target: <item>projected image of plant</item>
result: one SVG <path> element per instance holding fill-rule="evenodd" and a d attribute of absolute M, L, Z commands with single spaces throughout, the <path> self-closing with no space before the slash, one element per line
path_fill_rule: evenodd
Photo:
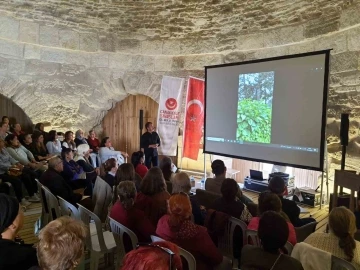
<path fill-rule="evenodd" d="M 237 132 L 236 136 L 237 140 L 241 140 L 249 142 L 270 143 L 271 139 L 271 128 L 272 106 L 274 82 L 274 72 L 264 72 L 260 73 L 240 74 L 239 77 L 238 104 L 237 117 Z"/>

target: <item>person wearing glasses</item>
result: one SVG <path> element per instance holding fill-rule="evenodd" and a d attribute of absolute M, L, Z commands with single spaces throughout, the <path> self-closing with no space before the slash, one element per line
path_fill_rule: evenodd
<path fill-rule="evenodd" d="M 139 243 L 136 249 L 126 254 L 123 263 L 121 270 L 176 270 L 181 270 L 183 269 L 178 247 L 174 244 L 170 242 L 164 241 L 160 241 L 149 244 L 143 244 Z"/>
<path fill-rule="evenodd" d="M 191 253 L 196 259 L 197 270 L 210 270 L 222 263 L 221 269 L 231 269 L 231 264 L 225 265 L 228 261 L 223 259 L 221 252 L 217 248 L 210 237 L 205 227 L 194 224 L 191 220 L 192 211 L 191 207 L 191 203 L 188 195 L 184 193 L 178 193 L 171 196 L 168 202 L 168 210 L 169 214 L 163 216 L 159 221 L 157 225 L 156 234 L 165 240 L 173 242 Z"/>
<path fill-rule="evenodd" d="M 130 181 L 124 181 L 119 183 L 114 194 L 116 197 L 116 201 L 113 206 L 110 212 L 110 217 L 131 230 L 135 233 L 138 238 L 139 242 L 151 242 L 150 236 L 155 234 L 155 227 L 147 217 L 146 217 L 144 212 L 134 207 L 136 196 L 137 195 L 136 188 L 134 182 Z M 130 251 L 132 246 L 129 238 L 124 236 L 126 251 Z"/>

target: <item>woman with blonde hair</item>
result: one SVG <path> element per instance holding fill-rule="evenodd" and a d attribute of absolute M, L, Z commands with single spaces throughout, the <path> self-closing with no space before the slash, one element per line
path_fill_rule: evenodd
<path fill-rule="evenodd" d="M 192 213 L 194 220 L 195 224 L 202 225 L 204 224 L 204 218 L 201 211 L 200 206 L 195 195 L 196 194 L 191 193 L 191 184 L 189 176 L 184 172 L 182 172 L 175 174 L 175 175 L 172 182 L 172 192 L 173 194 L 183 192 L 189 195 L 190 200 L 192 208 Z"/>
<path fill-rule="evenodd" d="M 116 201 L 112 208 L 110 212 L 110 217 L 131 230 L 137 235 L 139 242 L 150 242 L 151 240 L 150 236 L 155 233 L 155 227 L 145 215 L 143 211 L 134 207 L 135 202 L 137 193 L 134 182 L 130 181 L 123 181 L 116 187 L 117 193 L 116 191 L 117 196 Z M 130 239 L 124 238 L 125 246 L 131 248 L 131 244 Z"/>
<path fill-rule="evenodd" d="M 166 191 L 166 187 L 165 180 L 161 171 L 158 167 L 152 167 L 148 172 L 142 181 L 140 187 L 140 191 L 137 197 L 135 206 L 139 209 L 144 211 L 155 227 L 160 218 L 167 213 L 167 201 L 170 197 L 170 194 Z"/>
<path fill-rule="evenodd" d="M 169 198 L 168 209 L 169 214 L 163 216 L 159 221 L 157 225 L 156 234 L 165 240 L 173 242 L 191 253 L 195 257 L 196 261 L 197 270 L 209 270 L 223 262 L 223 256 L 212 241 L 205 227 L 194 224 L 191 220 L 191 216 L 192 212 L 190 200 L 188 195 L 184 193 L 177 193 L 179 194 L 174 194 Z"/>
<path fill-rule="evenodd" d="M 335 256 L 346 260 L 352 263 L 356 268 L 356 269 L 360 269 L 360 243 L 354 239 L 354 235 L 356 231 L 356 222 L 354 213 L 348 209 L 342 206 L 343 207 L 337 207 L 332 210 L 329 215 L 329 225 L 330 233 L 314 233 L 307 237 L 304 242 L 313 246 L 320 249 L 330 253 Z"/>
<path fill-rule="evenodd" d="M 37 245 L 37 251 L 40 269 L 43 270 L 50 270 L 54 269 L 63 270 L 71 270 L 76 269 L 84 255 L 85 241 L 87 234 L 87 227 L 80 221 L 78 221 L 69 217 L 61 217 L 52 221 L 42 229 L 39 235 L 39 241 Z"/>

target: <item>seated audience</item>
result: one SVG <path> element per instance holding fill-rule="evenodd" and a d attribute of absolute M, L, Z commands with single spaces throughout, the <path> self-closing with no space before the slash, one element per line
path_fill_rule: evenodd
<path fill-rule="evenodd" d="M 147 217 L 146 217 L 144 212 L 134 207 L 136 196 L 137 194 L 134 182 L 129 181 L 123 181 L 116 187 L 117 191 L 116 194 L 117 198 L 113 197 L 116 201 L 113 205 L 110 213 L 110 217 L 131 230 L 137 235 L 139 242 L 151 242 L 150 236 L 155 234 L 155 227 Z M 130 239 L 125 240 L 125 247 L 131 249 L 131 244 Z"/>
<path fill-rule="evenodd" d="M 190 199 L 187 194 L 182 193 L 171 195 L 168 204 L 168 208 L 169 214 L 162 216 L 157 225 L 156 234 L 165 240 L 173 242 L 191 253 L 195 257 L 196 261 L 197 270 L 206 269 L 213 269 L 223 261 L 223 256 L 212 241 L 205 227 L 194 224 L 191 220 L 191 216 L 192 212 Z"/>
<path fill-rule="evenodd" d="M 67 182 L 74 190 L 78 189 L 85 188 L 84 194 L 87 195 L 92 196 L 93 190 L 92 179 L 87 179 L 86 176 L 87 176 L 82 167 L 75 162 L 73 158 L 73 151 L 69 148 L 66 149 L 61 152 L 63 163 L 63 169 L 61 173 L 64 178 Z"/>
<path fill-rule="evenodd" d="M 190 192 L 191 190 L 191 184 L 189 176 L 184 172 L 180 172 L 180 173 L 175 174 L 175 176 L 172 183 L 172 192 L 173 194 L 182 192 L 188 194 L 190 199 L 192 209 L 192 213 L 194 220 L 195 224 L 202 225 L 204 224 L 204 217 L 200 208 L 200 206 L 197 199 L 195 195 Z"/>
<path fill-rule="evenodd" d="M 9 125 L 10 125 L 10 121 L 8 116 L 2 116 L 2 118 L 1 122 L 3 122 Z"/>
<path fill-rule="evenodd" d="M 303 270 L 301 263 L 288 255 L 283 254 L 281 251 L 287 241 L 289 233 L 287 222 L 285 220 L 280 214 L 273 211 L 266 211 L 260 218 L 258 230 L 258 236 L 261 243 L 261 247 L 247 245 L 243 247 L 241 258 L 241 270 L 248 270 L 258 269 L 269 270 L 281 270 L 285 269 L 298 270 Z"/>
<path fill-rule="evenodd" d="M 138 209 L 143 210 L 154 226 L 156 225 L 161 216 L 167 213 L 167 201 L 170 197 L 170 194 L 166 190 L 166 185 L 161 170 L 156 167 L 152 167 L 148 172 L 144 178 L 141 182 L 140 187 L 140 191 L 137 196 L 136 200 L 135 205 Z"/>
<path fill-rule="evenodd" d="M 37 184 L 35 180 L 38 175 L 29 167 L 23 165 L 16 159 L 11 156 L 5 147 L 4 141 L 0 138 L 0 153 L 2 164 L 4 169 L 9 168 L 7 172 L 4 172 L 4 175 L 9 175 L 17 177 L 21 180 L 25 187 L 27 191 L 29 196 L 30 196 L 29 201 L 34 202 L 39 202 L 40 200 L 36 193 L 38 192 Z M 24 206 L 26 206 L 27 202 L 22 200 Z M 17 196 L 20 196 L 20 190 L 17 191 Z M 15 183 L 16 189 L 19 187 Z M 9 136 L 15 136 L 10 134 Z M 12 181 L 9 179 L 8 177 L 8 181 Z"/>
<path fill-rule="evenodd" d="M 48 153 L 48 152 L 44 144 L 44 138 L 42 134 L 38 132 L 34 132 L 32 135 L 32 144 L 30 148 L 30 150 L 34 156 L 37 162 L 38 161 L 45 161 L 53 157 L 53 155 Z"/>
<path fill-rule="evenodd" d="M 165 181 L 172 181 L 175 175 L 172 171 L 172 162 L 171 158 L 167 157 L 163 157 L 160 162 L 159 167 L 161 170 L 163 174 Z"/>
<path fill-rule="evenodd" d="M 13 126 L 12 133 L 17 136 L 19 137 L 19 136 L 24 134 L 24 133 L 21 128 L 21 125 L 19 123 L 15 123 Z"/>
<path fill-rule="evenodd" d="M 31 245 L 24 244 L 20 242 L 16 242 L 16 238 L 24 223 L 24 215 L 22 209 L 19 205 L 19 202 L 14 198 L 4 194 L 0 194 L 0 255 L 0 269 L 28 269 L 38 264 L 36 252 L 36 249 Z"/>
<path fill-rule="evenodd" d="M 237 183 L 234 179 L 226 178 L 222 183 L 221 187 L 221 191 L 222 197 L 215 200 L 211 208 L 212 209 L 225 213 L 243 221 L 247 223 L 251 220 L 252 216 L 248 210 L 247 206 L 237 199 L 236 195 L 238 194 L 239 187 Z"/>
<path fill-rule="evenodd" d="M 116 161 L 115 158 L 110 158 L 104 163 L 104 167 L 106 174 L 105 178 L 103 179 L 112 187 L 113 187 L 116 179 L 116 173 L 118 169 L 118 166 Z"/>
<path fill-rule="evenodd" d="M 90 129 L 89 134 L 87 141 L 90 147 L 94 153 L 98 153 L 100 149 L 100 142 L 96 136 L 95 131 Z"/>
<path fill-rule="evenodd" d="M 89 145 L 87 144 L 80 144 L 77 148 L 77 154 L 74 160 L 75 160 L 77 164 L 81 166 L 86 174 L 86 179 L 90 179 L 92 183 L 95 183 L 95 181 L 97 177 L 100 173 L 100 169 L 98 168 L 94 168 L 92 164 L 91 163 L 90 158 Z"/>
<path fill-rule="evenodd" d="M 32 135 L 28 133 L 24 133 L 26 134 L 23 134 L 19 136 L 17 136 L 18 139 L 22 146 L 23 146 L 30 151 L 31 151 L 31 149 L 33 141 L 32 139 Z"/>
<path fill-rule="evenodd" d="M 73 150 L 71 151 L 76 151 L 77 149 L 76 150 L 76 145 L 73 139 L 73 132 L 71 131 L 66 131 L 64 137 L 65 135 L 64 140 L 62 143 L 62 149 L 68 149 L 66 148 Z"/>
<path fill-rule="evenodd" d="M 225 180 L 226 176 L 226 172 L 227 168 L 225 166 L 224 162 L 221 160 L 214 160 L 211 165 L 212 171 L 212 173 L 216 176 L 213 178 L 207 178 L 205 184 L 205 190 L 208 191 L 222 195 L 221 194 L 221 190 L 222 182 Z M 251 199 L 247 198 L 244 194 L 243 196 L 241 189 L 239 187 L 236 197 L 241 201 L 247 206 L 252 203 Z"/>
<path fill-rule="evenodd" d="M 57 155 L 61 154 L 62 149 L 61 144 L 62 143 L 58 140 L 58 136 L 56 130 L 51 130 L 48 135 L 49 139 L 50 140 L 46 143 L 46 147 L 49 153 L 49 154 L 53 154 Z"/>
<path fill-rule="evenodd" d="M 75 132 L 75 139 L 74 141 L 77 147 L 78 146 L 81 144 L 88 144 L 88 143 L 85 137 L 84 136 L 84 131 L 81 129 L 80 129 Z"/>
<path fill-rule="evenodd" d="M 133 165 L 135 169 L 135 172 L 139 174 L 141 178 L 145 178 L 144 177 L 149 169 L 144 165 L 144 154 L 142 151 L 138 151 L 133 153 L 131 158 L 131 162 Z"/>
<path fill-rule="evenodd" d="M 138 247 L 125 255 L 122 265 L 121 270 L 168 270 L 172 269 L 181 270 L 183 269 L 178 247 L 174 244 L 170 242 L 164 241 L 147 244 L 139 244 Z"/>
<path fill-rule="evenodd" d="M 74 205 L 74 206 L 81 201 L 82 195 L 78 193 L 74 193 L 72 189 L 68 184 L 61 174 L 63 170 L 63 161 L 58 157 L 49 160 L 49 169 L 41 176 L 40 181 L 43 185 L 47 187 L 55 196 L 59 196 L 70 203 Z"/>
<path fill-rule="evenodd" d="M 141 190 L 140 189 L 140 185 L 142 181 L 141 177 L 136 173 L 134 168 L 132 164 L 130 163 L 122 163 L 118 168 L 115 178 L 115 183 L 113 184 L 118 185 L 120 182 L 125 181 L 133 181 L 136 187 L 137 191 Z"/>
<path fill-rule="evenodd" d="M 292 224 L 296 227 L 300 227 L 309 223 L 317 221 L 315 219 L 311 218 L 304 218 L 300 219 L 299 217 L 300 213 L 300 209 L 297 205 L 296 202 L 288 199 L 283 198 L 283 196 L 287 188 L 285 184 L 285 182 L 283 178 L 277 176 L 270 178 L 269 185 L 269 190 L 275 194 L 278 195 L 281 201 L 282 205 L 282 210 L 289 218 Z"/>
<path fill-rule="evenodd" d="M 42 123 L 37 123 L 35 126 L 34 132 L 37 131 L 38 131 L 43 134 L 45 144 L 48 140 L 48 133 L 44 131 L 44 124 Z"/>
<path fill-rule="evenodd" d="M 356 269 L 360 269 L 360 242 L 354 239 L 354 235 L 357 230 L 356 227 L 356 223 L 354 214 L 348 209 L 342 206 L 343 207 L 337 207 L 332 210 L 329 215 L 329 224 L 330 233 L 313 233 L 306 238 L 304 242 L 324 251 L 328 252 L 335 256 L 350 262 L 354 265 Z"/>
<path fill-rule="evenodd" d="M 5 140 L 5 139 L 9 133 L 8 132 L 8 124 L 4 122 L 1 122 L 0 127 L 0 138 L 4 140 Z"/>
<path fill-rule="evenodd" d="M 31 179 L 30 176 L 25 173 L 21 174 L 23 167 L 19 162 L 11 157 L 7 152 L 5 148 L 5 142 L 0 137 L 0 179 L 5 183 L 10 183 L 14 189 L 15 194 L 18 200 L 22 206 L 27 206 L 32 204 L 26 200 L 23 195 L 22 188 L 22 182 L 23 182 L 28 191 L 31 200 L 35 202 L 40 201 L 36 194 L 36 189 L 35 189 Z"/>
<path fill-rule="evenodd" d="M 281 210 L 282 208 L 281 201 L 279 197 L 275 194 L 268 191 L 265 191 L 260 194 L 258 198 L 258 206 L 259 214 L 260 216 L 267 211 L 274 211 L 280 214 L 287 222 L 289 230 L 288 242 L 289 242 L 294 246 L 297 242 L 295 229 L 293 225 L 290 221 L 286 214 Z M 250 230 L 254 230 L 257 231 L 259 225 L 260 217 L 253 217 L 250 221 L 247 228 Z"/>
<path fill-rule="evenodd" d="M 119 166 L 125 162 L 125 160 L 124 158 L 128 157 L 128 154 L 125 152 L 119 151 L 115 151 L 113 147 L 112 146 L 111 141 L 109 137 L 106 137 L 102 139 L 101 146 L 99 150 L 99 154 L 102 165 L 107 160 L 110 158 L 115 158 L 117 161 Z"/>
<path fill-rule="evenodd" d="M 40 269 L 45 270 L 61 269 L 62 270 L 75 270 L 80 263 L 84 256 L 85 242 L 87 234 L 87 227 L 80 221 L 78 221 L 69 217 L 61 217 L 52 221 L 41 230 L 39 236 L 39 241 L 37 244 L 37 251 Z"/>

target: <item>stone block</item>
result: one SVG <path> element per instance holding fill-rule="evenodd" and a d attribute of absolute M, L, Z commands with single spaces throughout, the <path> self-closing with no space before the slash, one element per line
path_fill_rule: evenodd
<path fill-rule="evenodd" d="M 114 35 L 108 34 L 106 35 L 100 35 L 99 38 L 99 42 L 100 50 L 110 52 L 115 52 L 116 50 L 116 42 L 117 44 L 116 38 Z"/>
<path fill-rule="evenodd" d="M 24 44 L 8 41 L 4 40 L 0 40 L 0 54 L 7 55 L 19 58 L 23 58 Z"/>
<path fill-rule="evenodd" d="M 96 52 L 98 50 L 99 46 L 99 41 L 97 33 L 80 33 L 80 47 L 79 45 L 80 50 L 92 52 Z"/>
<path fill-rule="evenodd" d="M 109 54 L 107 53 L 94 53 L 96 54 L 91 54 L 91 66 L 94 67 L 108 67 L 109 65 Z"/>
<path fill-rule="evenodd" d="M 37 76 L 44 75 L 55 75 L 60 69 L 60 64 L 56 63 L 50 63 L 37 60 L 26 60 L 25 67 L 25 73 L 29 75 L 33 75 Z"/>
<path fill-rule="evenodd" d="M 112 68 L 124 70 L 130 70 L 132 67 L 132 57 L 131 55 L 121 54 L 114 54 L 109 57 L 109 67 Z"/>
<path fill-rule="evenodd" d="M 351 29 L 347 31 L 346 32 L 347 37 L 348 49 L 350 51 L 359 51 L 360 49 L 360 27 L 356 27 L 356 28 Z"/>
<path fill-rule="evenodd" d="M 205 66 L 222 64 L 224 63 L 223 56 L 219 54 L 215 54 L 211 55 L 212 54 L 208 54 L 206 55 L 201 55 L 185 56 L 184 59 L 184 69 L 187 70 L 203 70 Z"/>
<path fill-rule="evenodd" d="M 167 71 L 171 70 L 172 64 L 172 57 L 168 56 L 159 56 L 155 57 L 155 71 Z"/>
<path fill-rule="evenodd" d="M 147 55 L 161 55 L 162 53 L 162 47 L 163 45 L 161 40 L 146 40 L 141 42 L 141 50 L 142 54 Z"/>
<path fill-rule="evenodd" d="M 316 41 L 307 41 L 303 42 L 297 43 L 296 44 L 288 46 L 288 53 L 291 54 L 297 54 L 302 53 L 311 52 L 315 50 L 315 45 Z"/>
<path fill-rule="evenodd" d="M 23 60 L 13 59 L 9 59 L 8 68 L 8 74 L 17 75 L 24 74 L 25 72 L 25 61 Z"/>
<path fill-rule="evenodd" d="M 121 53 L 138 54 L 141 53 L 141 44 L 140 40 L 134 39 L 122 39 L 120 38 L 117 40 L 116 51 L 118 51 Z"/>
<path fill-rule="evenodd" d="M 321 36 L 317 38 L 314 42 L 314 49 L 317 50 L 333 49 L 331 52 L 335 54 L 340 53 L 347 51 L 347 44 L 346 35 L 347 34 L 339 32 L 341 33 L 337 33 L 330 35 L 332 36 Z"/>
<path fill-rule="evenodd" d="M 41 47 L 36 45 L 29 44 L 25 44 L 24 54 L 24 58 L 27 59 L 40 59 L 41 57 Z"/>
<path fill-rule="evenodd" d="M 29 43 L 38 44 L 39 42 L 39 24 L 33 22 L 25 21 L 20 21 L 20 30 L 19 41 Z"/>
<path fill-rule="evenodd" d="M 163 46 L 162 51 L 164 55 L 176 55 L 180 54 L 180 40 L 176 39 L 172 39 L 168 40 L 164 40 L 163 42 Z"/>
<path fill-rule="evenodd" d="M 240 35 L 239 39 L 238 37 L 236 43 L 236 48 L 239 50 L 250 50 L 264 47 L 264 35 L 261 33 L 257 34 L 243 35 Z"/>
<path fill-rule="evenodd" d="M 19 36 L 19 21 L 15 19 L 9 17 L 1 16 L 0 19 L 0 38 L 3 38 L 13 40 L 18 40 Z"/>
<path fill-rule="evenodd" d="M 201 53 L 201 49 L 198 46 L 198 44 L 196 40 L 192 39 L 181 39 L 180 42 L 180 54 L 185 55 L 193 54 L 197 54 Z"/>
<path fill-rule="evenodd" d="M 77 50 L 79 49 L 80 43 L 79 33 L 69 30 L 59 30 L 59 45 L 64 48 L 68 49 Z"/>
<path fill-rule="evenodd" d="M 91 65 L 91 54 L 87 53 L 80 52 L 76 51 L 72 52 L 73 51 L 67 51 L 66 54 L 66 58 L 65 63 L 68 64 L 81 65 L 86 67 L 90 67 Z"/>
<path fill-rule="evenodd" d="M 8 64 L 9 60 L 5 58 L 1 57 L 0 58 L 0 71 L 6 71 L 8 67 Z"/>
<path fill-rule="evenodd" d="M 331 73 L 337 73 L 347 71 L 356 70 L 358 69 L 359 53 L 357 52 L 345 52 L 339 54 L 331 55 Z"/>
<path fill-rule="evenodd" d="M 285 45 L 291 43 L 298 42 L 304 39 L 304 30 L 303 26 L 292 26 L 290 27 L 285 27 L 272 30 L 268 31 L 263 34 L 264 35 L 263 40 L 264 38 L 264 47 L 271 47 L 281 45 Z"/>
<path fill-rule="evenodd" d="M 306 38 L 309 38 L 318 36 L 326 34 L 332 32 L 338 31 L 340 27 L 339 17 L 329 15 L 329 16 L 318 18 L 320 19 L 313 20 L 306 25 L 305 27 L 304 34 Z"/>
<path fill-rule="evenodd" d="M 176 56 L 174 57 L 173 57 L 171 70 L 174 71 L 183 70 L 185 65 L 185 56 Z"/>
<path fill-rule="evenodd" d="M 65 63 L 66 59 L 66 53 L 68 53 L 64 50 L 48 48 L 41 48 L 40 57 L 42 61 L 48 62 Z"/>
<path fill-rule="evenodd" d="M 254 59 L 261 59 L 275 57 L 279 56 L 288 55 L 289 53 L 289 46 L 279 46 L 281 47 L 267 48 L 254 51 Z"/>
<path fill-rule="evenodd" d="M 132 56 L 132 64 L 130 69 L 128 70 L 135 71 L 154 71 L 154 58 L 153 56 L 139 55 L 134 55 L 136 56 Z"/>
<path fill-rule="evenodd" d="M 39 42 L 41 45 L 54 47 L 58 47 L 59 45 L 59 32 L 57 28 L 56 27 L 48 26 L 40 26 L 40 35 Z"/>
<path fill-rule="evenodd" d="M 246 54 L 243 52 L 232 52 L 230 53 L 225 55 L 224 60 L 225 63 L 230 63 L 241 62 L 245 60 L 246 58 Z"/>
<path fill-rule="evenodd" d="M 340 17 L 340 28 L 344 28 L 355 25 L 360 23 L 360 15 L 359 17 L 360 11 L 360 5 L 358 4 L 354 5 L 353 4 L 351 8 L 343 9 L 342 10 Z"/>

